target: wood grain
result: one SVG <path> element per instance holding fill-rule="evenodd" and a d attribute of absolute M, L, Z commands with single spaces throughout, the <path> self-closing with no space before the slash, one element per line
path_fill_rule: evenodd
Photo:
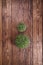
<path fill-rule="evenodd" d="M 43 37 L 42 39 L 43 33 L 42 34 L 43 30 L 42 32 L 43 27 L 42 29 L 43 25 L 42 27 L 43 23 L 42 25 L 43 20 L 43 16 L 42 12 L 43 14 L 43 9 L 41 8 L 43 8 L 42 4 L 43 6 L 43 1 L 41 0 L 0 0 L 0 65 L 42 65 L 42 56 L 43 58 L 42 51 L 42 47 L 43 49 L 42 45 L 43 39 L 42 41 Z M 30 40 L 30 44 L 27 48 L 21 49 L 18 48 L 15 44 L 15 39 L 18 34 L 20 34 L 17 29 L 17 25 L 21 22 L 22 22 L 26 24 L 27 28 L 27 29 L 23 34 L 27 35 L 28 37 L 29 35 Z"/>
<path fill-rule="evenodd" d="M 25 34 L 30 37 L 31 40 L 32 38 L 32 16 L 30 10 L 31 12 L 30 8 L 31 10 L 31 6 L 30 3 L 31 5 L 30 0 L 25 1 L 27 0 L 24 1 L 12 0 L 12 38 L 15 39 L 16 35 L 18 35 L 19 34 L 16 27 L 19 23 L 19 22 L 23 22 L 22 21 L 26 24 L 27 28 L 27 31 L 23 34 Z M 32 47 L 32 43 L 27 49 L 20 49 L 20 50 L 15 46 L 13 44 L 13 65 L 15 64 L 16 65 L 20 65 L 18 64 L 23 65 L 27 65 L 25 64 L 30 65 L 31 64 L 32 65 L 32 61 L 31 63 L 32 59 L 32 49 L 31 51 Z"/>
<path fill-rule="evenodd" d="M 15 39 L 16 35 L 18 35 L 18 32 L 16 27 L 21 20 L 23 20 L 23 10 L 22 10 L 22 5 L 20 5 L 21 3 L 20 3 L 21 1 L 17 1 L 17 0 L 15 1 L 15 0 L 12 1 L 12 39 Z M 24 65 L 26 63 L 24 62 L 24 49 L 20 49 L 16 47 L 13 43 L 13 65 L 15 64 L 15 65 L 19 65 L 19 64 Z M 21 7 L 21 8 L 20 8 Z M 20 10 L 19 9 L 20 9 Z M 21 13 L 22 13 L 22 14 Z M 21 15 L 20 14 L 21 14 Z M 20 18 L 19 18 L 20 17 Z"/>
<path fill-rule="evenodd" d="M 2 65 L 2 0 L 0 0 L 0 65 Z"/>
<path fill-rule="evenodd" d="M 11 65 L 12 61 L 12 50 L 11 37 L 11 0 L 10 1 L 8 0 L 4 0 L 3 3 L 3 24 L 2 22 L 3 26 L 3 65 Z"/>
<path fill-rule="evenodd" d="M 32 57 L 33 52 L 32 54 L 33 47 L 32 49 L 33 45 L 32 47 L 33 43 L 32 37 L 33 35 L 33 31 L 32 27 L 33 29 L 32 23 L 33 25 L 32 16 L 32 0 L 28 0 L 28 4 L 27 2 L 28 6 L 28 11 L 26 12 L 24 8 L 24 20 L 27 26 L 28 26 L 27 31 L 23 34 L 25 34 L 30 37 L 31 42 L 30 40 L 30 46 L 29 47 L 25 49 L 25 65 L 32 65 L 33 64 L 32 61 L 33 58 Z M 26 15 L 27 12 L 27 17 Z M 25 8 L 25 5 L 24 6 Z M 26 8 L 27 8 L 27 7 L 26 6 Z M 28 22 L 27 23 L 27 21 L 28 21 Z"/>
<path fill-rule="evenodd" d="M 42 65 L 42 17 L 41 14 L 42 16 L 41 5 L 41 0 L 33 0 L 33 65 Z"/>

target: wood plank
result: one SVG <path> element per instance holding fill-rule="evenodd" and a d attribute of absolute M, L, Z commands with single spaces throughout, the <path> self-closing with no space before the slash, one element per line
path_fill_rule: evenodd
<path fill-rule="evenodd" d="M 40 0 L 40 4 L 38 5 L 39 9 L 39 14 L 40 14 L 38 18 L 39 24 L 39 44 L 38 51 L 39 49 L 38 54 L 38 61 L 39 65 L 42 65 L 42 1 Z M 38 46 L 38 45 L 37 44 L 37 46 Z M 40 54 L 39 55 L 39 53 L 40 53 Z"/>
<path fill-rule="evenodd" d="M 16 27 L 20 21 L 23 20 L 22 14 L 23 14 L 22 6 L 20 5 L 21 3 L 20 3 L 21 1 L 14 0 L 12 1 L 12 38 L 14 40 L 16 38 L 16 35 L 18 35 L 18 32 L 17 30 Z M 20 49 L 13 44 L 13 65 L 24 65 L 24 49 Z M 21 14 L 22 11 L 22 14 Z M 19 10 L 19 9 L 21 9 Z M 21 8 L 20 8 L 21 7 Z M 20 14 L 21 14 L 21 15 Z M 20 18 L 19 18 L 20 17 Z"/>
<path fill-rule="evenodd" d="M 18 14 L 19 4 L 17 0 L 12 0 L 12 41 L 15 41 L 15 38 L 18 33 L 16 27 L 18 23 L 18 19 L 20 19 L 16 17 L 18 17 Z M 15 46 L 15 44 L 16 43 L 12 42 L 13 46 L 13 60 L 12 58 L 13 62 L 12 60 L 13 65 L 19 65 L 19 48 Z"/>
<path fill-rule="evenodd" d="M 11 37 L 11 0 L 4 0 L 3 3 L 3 65 L 11 65 L 12 61 L 12 50 Z"/>
<path fill-rule="evenodd" d="M 33 0 L 33 65 L 42 65 L 42 18 L 41 13 L 42 15 L 41 11 L 42 13 L 41 8 L 41 0 Z"/>
<path fill-rule="evenodd" d="M 29 36 L 30 40 L 30 46 L 29 44 L 28 48 L 25 49 L 25 65 L 32 65 L 32 58 L 33 60 L 32 55 L 32 46 L 33 42 L 32 44 L 32 39 L 33 33 L 32 32 L 33 28 L 32 30 L 33 26 L 32 28 L 32 21 L 33 23 L 32 18 L 32 0 L 28 0 L 28 1 L 24 6 L 25 9 L 25 7 L 28 9 L 26 10 L 24 9 L 24 17 L 24 21 L 28 27 L 25 33 L 23 34 L 27 34 L 25 35 Z M 27 7 L 26 6 L 27 4 L 29 6 Z"/>
<path fill-rule="evenodd" d="M 21 0 L 23 1 L 13 0 L 12 3 L 12 39 L 14 40 L 17 34 L 18 35 L 19 34 L 16 28 L 16 27 L 19 23 L 19 22 L 23 21 L 27 26 L 28 28 L 26 32 L 23 34 L 25 34 L 30 37 L 31 41 L 32 39 L 32 14 L 31 16 L 32 13 L 30 9 L 32 9 L 32 5 L 31 4 L 33 3 L 29 3 L 32 1 L 28 0 L 27 1 L 25 0 L 26 1 Z M 27 64 L 31 65 L 30 64 L 32 65 L 32 44 L 26 49 L 21 49 L 17 48 L 13 43 L 13 65 L 27 65 L 25 64 L 29 65 Z"/>
<path fill-rule="evenodd" d="M 0 65 L 2 65 L 2 0 L 0 0 Z"/>

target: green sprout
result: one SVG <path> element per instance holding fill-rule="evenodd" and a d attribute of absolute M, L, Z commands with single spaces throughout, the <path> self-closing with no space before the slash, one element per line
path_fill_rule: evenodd
<path fill-rule="evenodd" d="M 26 36 L 22 34 L 19 34 L 16 38 L 15 42 L 16 46 L 18 46 L 20 48 L 24 48 L 28 46 L 30 42 L 29 38 Z"/>
<path fill-rule="evenodd" d="M 19 32 L 24 32 L 26 29 L 26 25 L 23 23 L 19 23 L 19 26 L 18 24 L 17 28 Z"/>

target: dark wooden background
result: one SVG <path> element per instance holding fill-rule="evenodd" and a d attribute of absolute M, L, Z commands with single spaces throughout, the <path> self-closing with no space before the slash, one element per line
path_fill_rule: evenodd
<path fill-rule="evenodd" d="M 42 7 L 43 4 L 43 1 L 41 0 L 0 0 L 0 65 L 43 65 L 42 62 L 42 18 L 43 20 L 42 16 L 43 12 L 42 14 L 43 5 Z M 16 27 L 19 23 L 20 22 L 22 21 L 26 24 L 27 28 L 26 32 L 23 33 L 30 37 L 30 41 L 31 40 L 29 47 L 28 45 L 28 48 L 23 49 L 19 49 L 18 46 L 17 48 L 13 42 L 14 38 L 15 40 L 16 35 L 18 35 L 19 34 L 16 28 Z"/>

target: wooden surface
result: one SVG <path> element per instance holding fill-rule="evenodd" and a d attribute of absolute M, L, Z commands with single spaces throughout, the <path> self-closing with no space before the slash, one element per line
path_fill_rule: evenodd
<path fill-rule="evenodd" d="M 0 0 L 0 65 L 42 65 L 42 0 Z M 30 41 L 30 46 L 29 44 L 28 48 L 23 49 L 19 49 L 19 48 L 15 46 L 15 43 L 14 45 L 15 38 L 19 33 L 17 30 L 16 26 L 20 23 L 18 22 L 21 22 L 22 21 L 26 24 L 27 28 L 26 32 L 23 33 L 30 37 L 31 43 Z"/>
<path fill-rule="evenodd" d="M 0 0 L 0 65 L 2 65 L 2 1 Z"/>

